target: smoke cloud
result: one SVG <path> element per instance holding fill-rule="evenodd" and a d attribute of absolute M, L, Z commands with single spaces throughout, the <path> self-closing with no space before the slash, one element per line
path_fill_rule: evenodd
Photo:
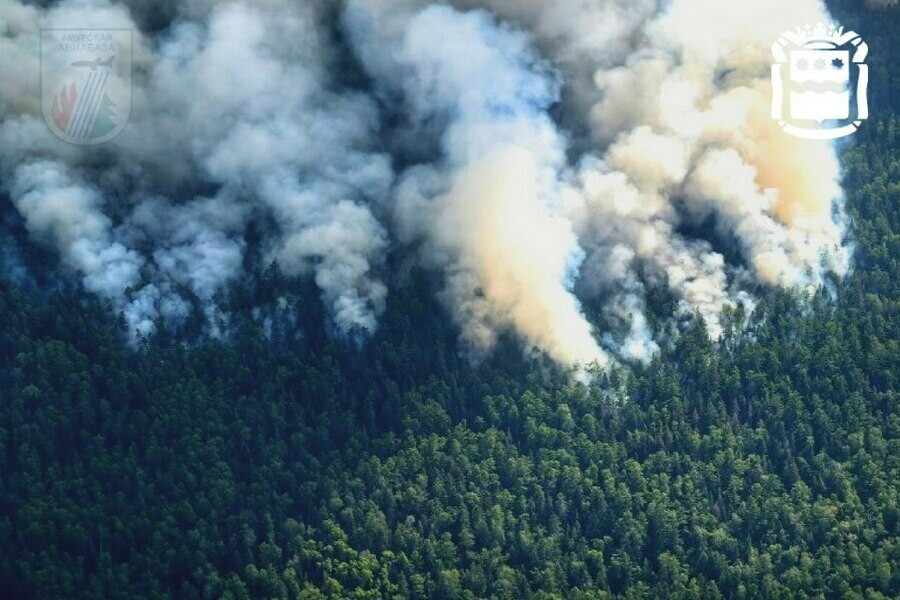
<path fill-rule="evenodd" d="M 262 253 L 289 274 L 313 276 L 338 330 L 343 334 L 372 333 L 385 302 L 386 288 L 377 275 L 387 243 L 387 232 L 371 211 L 372 200 L 386 196 L 393 177 L 389 156 L 372 151 L 378 124 L 375 106 L 365 95 L 336 91 L 328 77 L 328 50 L 322 46 L 315 9 L 268 1 L 257 5 L 229 3 L 205 10 L 199 5 L 187 7 L 200 21 L 178 21 L 154 39 L 138 36 L 134 116 L 127 131 L 107 148 L 112 155 L 97 164 L 95 152 L 79 152 L 49 138 L 41 122 L 36 98 L 14 86 L 2 96 L 5 110 L 3 169 L 14 174 L 10 193 L 30 229 L 40 232 L 49 229 L 67 264 L 85 277 L 85 286 L 119 303 L 133 328 L 148 334 L 158 319 L 177 323 L 188 315 L 191 298 L 200 302 L 209 319 L 210 334 L 219 334 L 227 319 L 217 308 L 214 296 L 243 274 L 246 230 L 251 222 L 267 226 Z M 4 14 L 11 14 L 13 35 L 3 39 L 4 47 L 28 60 L 12 79 L 34 86 L 39 69 L 33 50 L 39 26 L 73 27 L 102 22 L 105 27 L 135 28 L 124 7 L 97 2 L 64 2 L 43 13 L 4 0 Z M 29 163 L 29 148 L 37 139 L 43 154 L 57 157 L 51 175 L 40 176 L 44 162 Z M 95 249 L 90 259 L 72 254 L 75 248 Z M 148 282 L 145 290 L 134 292 L 140 282 Z M 102 271 L 103 286 L 93 283 Z"/>
<path fill-rule="evenodd" d="M 815 290 L 829 272 L 842 276 L 848 269 L 836 150 L 829 144 L 786 136 L 769 117 L 771 44 L 783 30 L 831 20 L 819 1 L 722 3 L 711 0 L 620 0 L 540 2 L 385 0 L 297 3 L 284 1 L 112 3 L 104 0 L 67 0 L 46 9 L 0 0 L 0 42 L 4 79 L 0 97 L 0 185 L 36 242 L 51 245 L 88 290 L 112 301 L 136 336 L 180 325 L 199 307 L 210 335 L 227 335 L 229 320 L 220 296 L 233 283 L 275 261 L 286 275 L 314 280 L 335 334 L 360 339 L 375 331 L 393 281 L 385 263 L 389 248 L 441 276 L 441 299 L 460 328 L 463 349 L 475 356 L 488 352 L 507 329 L 566 365 L 649 360 L 658 350 L 657 333 L 646 315 L 648 289 L 665 286 L 678 301 L 678 317 L 701 315 L 713 340 L 722 334 L 721 316 L 728 307 L 753 305 L 753 295 L 766 285 Z M 122 134 L 101 148 L 71 146 L 53 138 L 40 115 L 39 31 L 49 27 L 134 28 L 134 98 L 131 122 Z"/>
<path fill-rule="evenodd" d="M 565 166 L 565 143 L 546 110 L 558 97 L 559 83 L 534 52 L 523 33 L 500 28 L 486 12 L 462 13 L 447 7 L 432 6 L 415 13 L 396 12 L 393 2 L 380 7 L 369 1 L 351 4 L 347 19 L 368 70 L 384 85 L 404 98 L 415 122 L 443 119 L 436 163 L 409 169 L 399 183 L 394 214 L 404 242 L 422 239 L 423 260 L 447 273 L 444 296 L 462 330 L 462 337 L 478 349 L 490 349 L 499 329 L 512 325 L 532 344 L 540 347 L 564 363 L 606 362 L 571 289 L 582 256 L 571 223 L 560 214 L 561 173 Z"/>

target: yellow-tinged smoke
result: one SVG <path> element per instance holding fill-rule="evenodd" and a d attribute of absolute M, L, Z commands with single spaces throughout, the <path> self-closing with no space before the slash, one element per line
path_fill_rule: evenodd
<path fill-rule="evenodd" d="M 249 230 L 262 229 L 262 253 L 289 274 L 314 278 L 336 331 L 353 336 L 374 332 L 393 279 L 383 258 L 389 248 L 404 247 L 444 277 L 442 296 L 468 348 L 484 353 L 508 329 L 564 364 L 607 363 L 610 353 L 627 360 L 648 360 L 658 349 L 645 313 L 646 286 L 667 286 L 679 301 L 679 314 L 701 314 L 713 339 L 722 333 L 722 310 L 739 303 L 752 307 L 756 284 L 810 289 L 823 283 L 826 271 L 845 273 L 850 259 L 842 239 L 838 158 L 832 144 L 789 137 L 769 116 L 771 45 L 785 29 L 831 20 L 819 0 L 732 2 L 713 0 L 449 0 L 449 5 L 420 0 L 348 0 L 337 9 L 323 1 L 149 3 L 65 0 L 43 9 L 0 0 L 0 50 L 12 59 L 0 95 L 0 185 L 36 237 L 53 244 L 90 289 L 115 301 L 135 331 L 150 332 L 159 321 L 180 322 L 191 310 L 180 290 L 189 289 L 213 321 L 218 292 L 243 273 Z M 136 32 L 135 109 L 127 131 L 100 154 L 54 143 L 39 116 L 39 28 L 99 20 L 139 30 L 141 20 L 170 23 L 164 35 Z M 349 52 L 369 77 L 345 81 L 342 60 Z M 600 333 L 581 308 L 588 301 L 604 316 Z"/>

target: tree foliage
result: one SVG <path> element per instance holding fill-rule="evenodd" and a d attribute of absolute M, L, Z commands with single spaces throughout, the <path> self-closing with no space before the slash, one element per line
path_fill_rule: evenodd
<path fill-rule="evenodd" d="M 206 340 L 190 348 L 163 333 L 134 351 L 123 346 L 118 322 L 100 305 L 76 289 L 60 289 L 48 296 L 27 285 L 0 278 L 0 597 L 14 599 L 307 598 L 895 598 L 900 596 L 900 207 L 900 123 L 886 98 L 843 156 L 857 267 L 849 277 L 808 298 L 785 292 L 768 292 L 744 328 L 733 326 L 719 345 L 709 344 L 700 323 L 688 328 L 647 367 L 604 374 L 587 386 L 574 384 L 537 352 L 524 361 L 515 340 L 506 340 L 492 358 L 475 366 L 459 355 L 454 329 L 438 305 L 426 277 L 418 276 L 392 300 L 377 337 L 358 348 L 330 338 L 313 301 L 293 320 L 272 308 L 286 288 L 301 298 L 313 297 L 302 283 L 285 282 L 276 269 L 233 291 L 233 304 L 272 307 L 265 328 L 249 318 L 228 341 Z"/>

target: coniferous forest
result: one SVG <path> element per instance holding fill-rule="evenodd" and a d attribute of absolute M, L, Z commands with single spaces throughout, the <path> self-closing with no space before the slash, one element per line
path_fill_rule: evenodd
<path fill-rule="evenodd" d="M 523 358 L 520 341 L 510 334 L 489 357 L 472 363 L 459 349 L 458 332 L 437 299 L 432 275 L 413 269 L 402 290 L 392 294 L 375 337 L 357 344 L 330 336 L 314 288 L 271 267 L 254 279 L 236 283 L 223 300 L 236 316 L 233 334 L 219 341 L 196 335 L 189 344 L 162 329 L 133 349 L 122 342 L 124 323 L 110 306 L 55 273 L 53 254 L 37 245 L 26 245 L 27 279 L 4 267 L 0 292 L 0 599 L 498 598 L 815 598 L 884 599 L 900 597 L 900 101 L 900 76 L 890 53 L 900 51 L 898 12 L 856 13 L 850 0 L 831 4 L 846 24 L 865 33 L 872 51 L 872 116 L 841 152 L 854 270 L 812 295 L 767 289 L 751 315 L 730 314 L 722 341 L 711 343 L 700 319 L 664 343 L 653 362 L 599 373 L 584 386 L 537 350 Z M 648 307 L 651 317 L 671 314 L 673 299 L 659 292 Z"/>

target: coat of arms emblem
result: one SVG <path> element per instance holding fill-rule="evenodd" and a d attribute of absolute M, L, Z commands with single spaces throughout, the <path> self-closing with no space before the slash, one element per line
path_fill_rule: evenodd
<path fill-rule="evenodd" d="M 788 134 L 810 139 L 835 139 L 853 133 L 868 116 L 867 92 L 868 67 L 865 63 L 868 47 L 855 32 L 818 24 L 782 34 L 772 48 L 775 59 L 771 73 L 773 94 L 771 115 Z"/>
<path fill-rule="evenodd" d="M 132 88 L 132 32 L 128 30 L 100 29 L 54 29 L 41 31 L 41 107 L 45 122 L 53 133 L 64 141 L 80 145 L 92 145 L 108 141 L 120 133 L 127 124 L 131 110 Z"/>

